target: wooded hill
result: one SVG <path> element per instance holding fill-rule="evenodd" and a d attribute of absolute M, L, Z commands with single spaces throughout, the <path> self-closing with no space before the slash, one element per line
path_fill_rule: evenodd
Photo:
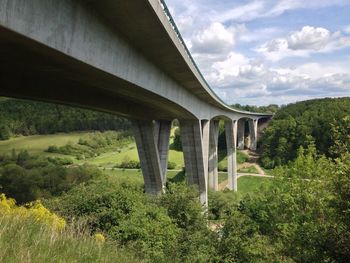
<path fill-rule="evenodd" d="M 259 142 L 263 149 L 261 162 L 264 167 L 269 168 L 284 164 L 296 158 L 299 147 L 302 146 L 305 148 L 313 141 L 315 143 L 318 153 L 328 156 L 332 156 L 331 147 L 334 143 L 334 136 L 333 127 L 341 122 L 343 118 L 350 115 L 350 98 L 333 98 L 318 99 L 299 102 L 282 107 L 276 114 Z"/>

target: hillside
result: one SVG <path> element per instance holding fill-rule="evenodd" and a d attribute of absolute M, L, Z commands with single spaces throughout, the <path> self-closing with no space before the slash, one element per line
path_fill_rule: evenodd
<path fill-rule="evenodd" d="M 290 104 L 282 108 L 277 112 L 269 126 L 268 126 L 259 142 L 263 149 L 261 162 L 264 167 L 268 168 L 272 168 L 276 166 L 286 164 L 287 162 L 295 159 L 297 155 L 297 151 L 300 146 L 307 148 L 310 143 L 314 142 L 319 153 L 327 156 L 331 156 L 330 148 L 334 143 L 333 127 L 345 117 L 350 115 L 350 98 L 325 98 L 299 102 L 294 104 Z"/>

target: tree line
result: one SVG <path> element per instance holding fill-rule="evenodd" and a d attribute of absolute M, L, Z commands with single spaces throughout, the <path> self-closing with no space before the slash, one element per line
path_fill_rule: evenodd
<path fill-rule="evenodd" d="M 1 98 L 0 103 L 0 140 L 6 140 L 13 136 L 20 135 L 49 134 L 60 132 L 85 131 L 90 130 L 104 131 L 107 130 L 126 130 L 130 128 L 130 123 L 128 120 L 110 114 L 73 107 L 47 103 L 7 98 Z"/>

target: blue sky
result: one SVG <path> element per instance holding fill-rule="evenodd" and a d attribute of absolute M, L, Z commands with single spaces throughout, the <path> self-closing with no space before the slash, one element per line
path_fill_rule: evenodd
<path fill-rule="evenodd" d="M 229 104 L 236 103 L 256 105 L 283 104 L 314 98 L 350 96 L 350 0 L 247 0 L 243 1 L 231 0 L 165 0 L 184 39 L 199 67 L 207 80 L 218 95 Z"/>

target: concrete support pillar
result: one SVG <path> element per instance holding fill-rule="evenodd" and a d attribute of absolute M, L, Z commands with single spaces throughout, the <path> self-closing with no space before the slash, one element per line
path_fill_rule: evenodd
<path fill-rule="evenodd" d="M 215 190 L 216 192 L 218 189 L 218 146 L 219 126 L 219 121 L 217 120 L 212 120 L 210 123 L 210 128 L 209 149 L 209 169 L 208 173 L 209 181 L 209 186 L 210 188 Z"/>
<path fill-rule="evenodd" d="M 163 190 L 167 160 L 168 151 L 166 149 L 166 137 L 170 137 L 170 129 L 167 122 L 155 125 L 153 121 L 137 120 L 139 121 L 133 121 L 133 129 L 142 171 L 144 179 L 146 193 L 153 194 L 160 194 Z M 169 136 L 165 134 L 169 132 Z"/>
<path fill-rule="evenodd" d="M 254 151 L 257 149 L 257 142 L 258 124 L 258 119 L 251 120 L 251 119 L 248 121 L 249 125 L 249 133 L 250 143 L 249 148 Z"/>
<path fill-rule="evenodd" d="M 244 135 L 245 137 L 245 127 L 246 119 L 240 119 L 237 123 L 237 149 L 244 150 L 245 140 Z"/>
<path fill-rule="evenodd" d="M 209 126 L 209 121 L 191 120 L 181 120 L 180 123 L 181 138 L 184 157 L 186 174 L 188 183 L 191 184 L 197 185 L 200 195 L 200 201 L 205 207 L 208 204 L 207 199 L 207 180 L 208 170 Z"/>
<path fill-rule="evenodd" d="M 236 155 L 237 133 L 237 121 L 235 120 L 231 120 L 229 121 L 225 121 L 225 130 L 226 138 L 227 150 L 228 172 L 228 188 L 231 190 L 237 191 L 237 172 Z"/>
<path fill-rule="evenodd" d="M 155 142 L 157 143 L 160 161 L 162 172 L 162 177 L 163 185 L 165 185 L 166 181 L 166 175 L 168 163 L 169 143 L 170 134 L 171 130 L 171 121 L 163 120 L 159 121 L 155 121 L 154 126 L 154 130 Z"/>

